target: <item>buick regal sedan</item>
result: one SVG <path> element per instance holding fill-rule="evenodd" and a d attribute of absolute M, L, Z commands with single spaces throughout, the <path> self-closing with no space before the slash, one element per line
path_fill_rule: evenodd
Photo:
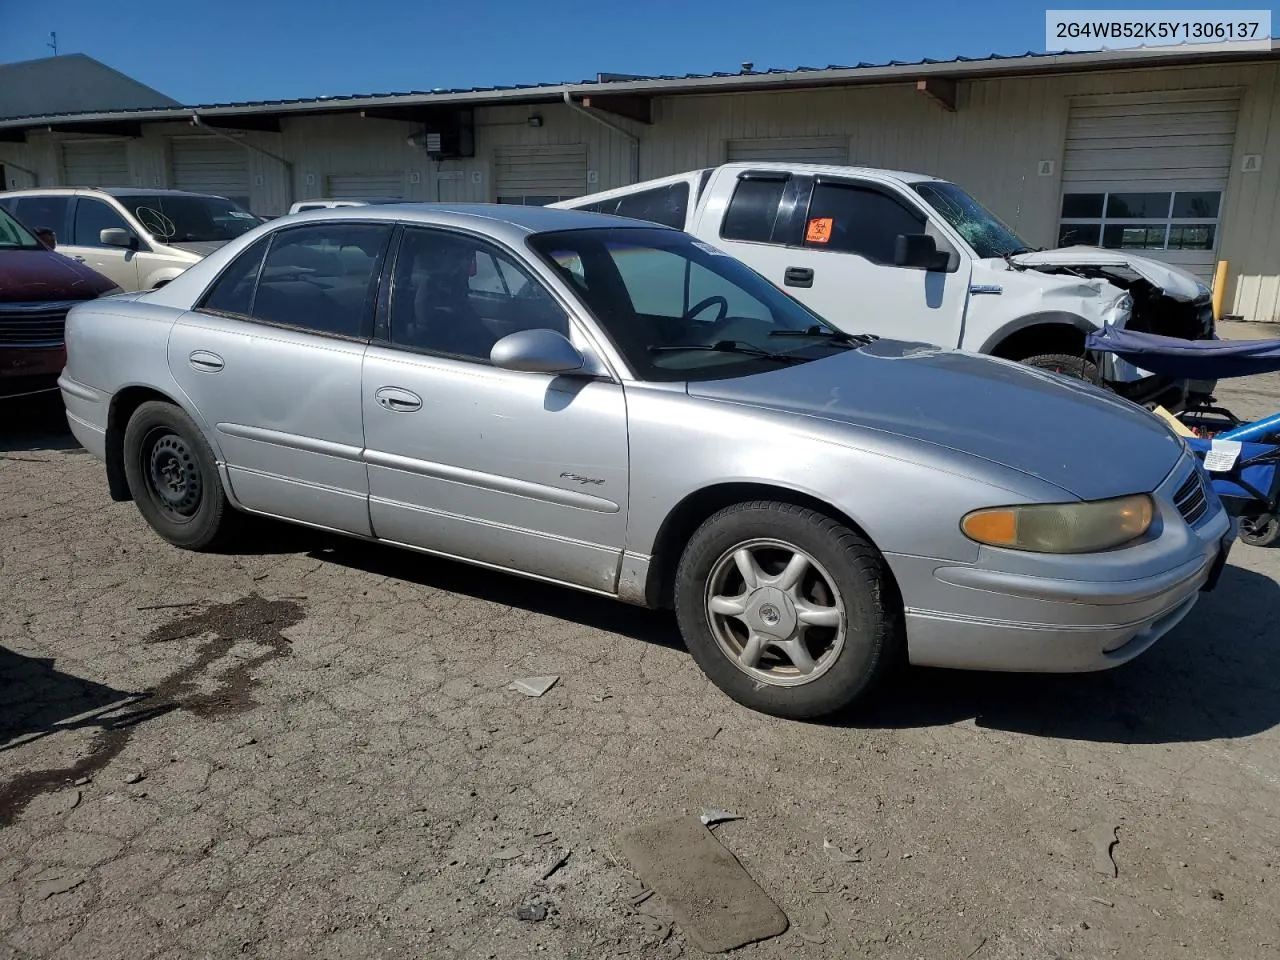
<path fill-rule="evenodd" d="M 1184 442 L 1148 412 L 1083 383 L 989 357 L 847 334 L 713 246 L 672 229 L 596 214 L 522 207 L 393 205 L 318 211 L 257 227 L 154 292 L 75 307 L 68 322 L 69 363 L 60 382 L 72 430 L 103 461 L 112 498 L 133 501 L 149 525 L 169 543 L 197 551 L 223 544 L 245 514 L 261 514 L 674 611 L 695 662 L 727 695 L 754 709 L 798 719 L 832 714 L 865 696 L 895 663 L 1021 671 L 1090 671 L 1134 659 L 1181 619 L 1218 576 L 1234 531 Z"/>

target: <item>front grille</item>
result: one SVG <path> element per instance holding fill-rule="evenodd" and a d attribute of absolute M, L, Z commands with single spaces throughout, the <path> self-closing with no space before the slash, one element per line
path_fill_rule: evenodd
<path fill-rule="evenodd" d="M 1209 505 L 1202 476 L 1198 469 L 1194 469 L 1173 494 L 1174 503 L 1180 514 L 1188 524 L 1194 526 L 1208 511 Z"/>
<path fill-rule="evenodd" d="M 37 312 L 6 312 L 0 309 L 0 345 L 16 345 L 59 344 L 63 341 L 67 313 L 66 309 Z"/>

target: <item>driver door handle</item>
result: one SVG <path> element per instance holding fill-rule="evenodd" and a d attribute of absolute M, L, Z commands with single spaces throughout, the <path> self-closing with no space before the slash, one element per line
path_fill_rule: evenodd
<path fill-rule="evenodd" d="M 394 412 L 413 412 L 421 409 L 423 401 L 419 396 L 405 389 L 391 386 L 383 386 L 376 391 L 374 395 L 376 402 L 385 409 Z"/>
<path fill-rule="evenodd" d="M 812 287 L 814 276 L 814 272 L 812 268 L 795 267 L 787 267 L 784 274 L 784 284 L 788 286 L 806 288 Z"/>

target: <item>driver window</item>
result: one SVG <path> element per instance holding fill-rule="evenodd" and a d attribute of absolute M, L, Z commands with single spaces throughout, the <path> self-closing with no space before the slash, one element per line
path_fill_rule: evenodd
<path fill-rule="evenodd" d="M 96 199 L 80 198 L 76 202 L 73 245 L 85 247 L 105 247 L 100 238 L 100 232 L 105 229 L 114 228 L 126 229 L 131 235 L 135 233 L 117 212 L 105 203 Z"/>
<path fill-rule="evenodd" d="M 405 230 L 396 264 L 390 303 L 390 339 L 394 345 L 424 352 L 487 361 L 494 343 L 518 330 L 547 328 L 569 337 L 569 319 L 548 291 L 502 251 L 470 236 L 443 231 L 413 228 Z"/>

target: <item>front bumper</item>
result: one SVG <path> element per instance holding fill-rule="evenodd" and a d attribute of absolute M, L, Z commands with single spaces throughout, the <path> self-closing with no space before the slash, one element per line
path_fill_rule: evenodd
<path fill-rule="evenodd" d="M 965 565 L 920 558 L 888 557 L 904 594 L 909 658 L 913 664 L 936 667 L 1023 672 L 1083 672 L 1109 669 L 1136 658 L 1177 625 L 1195 605 L 1202 591 L 1213 588 L 1236 536 L 1236 526 L 1213 496 L 1210 511 L 1190 528 L 1158 491 L 1156 496 L 1162 529 L 1149 543 L 1105 554 L 1032 560 L 1060 568 L 1052 577 L 1028 570 L 1028 564 L 1010 551 L 982 551 L 978 563 Z M 1175 472 L 1180 482 L 1188 476 L 1185 460 Z"/>
<path fill-rule="evenodd" d="M 0 345 L 0 398 L 14 397 L 57 390 L 57 376 L 65 363 L 65 346 L 56 344 L 30 346 Z"/>

